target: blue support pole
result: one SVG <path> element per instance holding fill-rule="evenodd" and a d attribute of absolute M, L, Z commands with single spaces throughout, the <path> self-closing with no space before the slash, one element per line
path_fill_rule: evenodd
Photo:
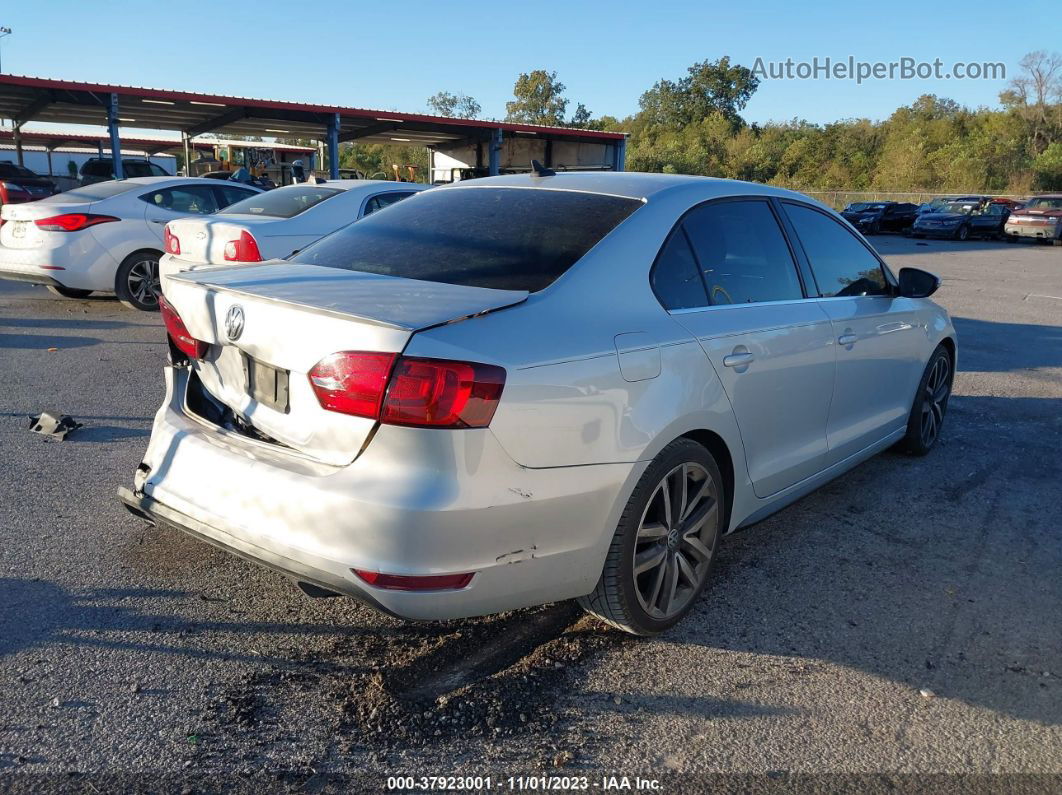
<path fill-rule="evenodd" d="M 335 180 L 339 180 L 339 141 L 338 141 L 340 122 L 340 117 L 337 112 L 330 117 L 328 127 L 328 148 L 330 179 Z"/>
<path fill-rule="evenodd" d="M 613 155 L 613 170 L 619 172 L 625 171 L 625 157 L 626 137 L 625 137 L 614 144 Z"/>
<path fill-rule="evenodd" d="M 503 134 L 502 129 L 498 128 L 493 131 L 491 138 L 489 149 L 489 161 L 488 172 L 490 176 L 497 176 L 500 172 L 500 155 L 502 146 Z"/>
<path fill-rule="evenodd" d="M 121 149 L 119 131 L 119 112 L 118 97 L 117 93 L 111 93 L 107 107 L 107 118 L 112 157 L 113 168 L 115 179 L 120 180 L 124 178 L 124 172 L 121 155 Z"/>

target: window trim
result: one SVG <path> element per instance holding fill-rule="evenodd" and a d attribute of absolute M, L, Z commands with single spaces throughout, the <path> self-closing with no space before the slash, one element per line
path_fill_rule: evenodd
<path fill-rule="evenodd" d="M 698 312 L 713 309 L 717 309 L 790 303 L 807 300 L 817 297 L 810 295 L 800 259 L 787 231 L 786 225 L 779 210 L 775 205 L 776 197 L 768 194 L 742 194 L 717 197 L 699 202 L 687 208 L 677 219 L 665 237 L 647 273 L 648 286 L 661 308 L 668 314 Z M 791 263 L 794 268 L 802 294 L 802 298 L 783 299 L 745 304 L 712 304 L 702 266 L 695 248 L 684 225 L 687 216 L 708 205 L 738 202 L 744 201 L 763 201 L 774 217 L 784 241 L 790 253 Z M 676 232 L 681 232 L 684 236 L 696 263 L 704 294 L 709 303 L 701 307 L 690 307 L 678 309 L 668 309 L 654 289 L 652 277 L 668 244 Z"/>
<path fill-rule="evenodd" d="M 784 217 L 787 231 L 791 233 L 794 247 L 799 250 L 803 264 L 807 267 L 818 295 L 812 297 L 820 300 L 849 299 L 869 299 L 887 297 L 894 297 L 898 295 L 898 282 L 885 262 L 880 256 L 860 234 L 852 229 L 850 224 L 841 217 L 835 217 L 822 208 L 807 202 L 787 197 L 776 199 Z M 886 293 L 879 295 L 847 296 L 829 296 L 823 295 L 812 265 L 797 231 L 790 218 L 785 213 L 784 208 L 786 204 L 810 209 L 831 220 L 856 240 L 877 262 L 882 272 L 887 289 Z"/>

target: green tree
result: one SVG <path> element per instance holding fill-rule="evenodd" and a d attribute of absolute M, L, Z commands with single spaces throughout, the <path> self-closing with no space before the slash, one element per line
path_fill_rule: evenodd
<path fill-rule="evenodd" d="M 482 109 L 480 105 L 473 97 L 463 94 L 455 94 L 445 91 L 441 91 L 428 98 L 427 103 L 432 112 L 437 115 L 445 117 L 470 119 L 479 117 Z"/>
<path fill-rule="evenodd" d="M 689 66 L 687 75 L 677 81 L 662 79 L 642 95 L 639 104 L 647 122 L 672 127 L 680 127 L 697 122 L 717 112 L 735 126 L 743 124 L 740 114 L 759 85 L 759 80 L 750 69 L 740 65 L 732 65 L 728 55 L 716 61 L 703 61 Z"/>
<path fill-rule="evenodd" d="M 513 91 L 514 100 L 506 103 L 506 121 L 510 122 L 552 126 L 564 126 L 565 122 L 564 117 L 569 101 L 563 97 L 565 86 L 557 78 L 557 73 L 543 70 L 536 70 L 520 74 L 515 83 Z"/>
<path fill-rule="evenodd" d="M 569 122 L 569 126 L 579 128 L 588 128 L 592 123 L 592 114 L 583 103 L 578 103 L 576 109 Z"/>

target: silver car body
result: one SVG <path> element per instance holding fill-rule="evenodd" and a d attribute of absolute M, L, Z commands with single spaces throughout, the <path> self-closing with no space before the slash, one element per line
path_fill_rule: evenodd
<path fill-rule="evenodd" d="M 763 518 L 903 438 L 923 368 L 939 343 L 954 347 L 954 329 L 945 311 L 929 300 L 886 295 L 788 300 L 666 311 L 650 288 L 649 271 L 679 218 L 698 205 L 727 197 L 773 197 L 819 208 L 843 224 L 839 216 L 802 195 L 763 185 L 706 178 L 626 173 L 567 174 L 550 177 L 508 176 L 442 187 L 402 202 L 407 209 L 439 191 L 510 189 L 570 190 L 636 198 L 644 203 L 548 288 L 533 293 L 410 280 L 294 263 L 222 269 L 172 276 L 166 294 L 192 334 L 220 351 L 192 368 L 168 367 L 166 396 L 134 489 L 123 497 L 132 508 L 315 585 L 355 596 L 401 617 L 436 619 L 482 614 L 584 595 L 593 590 L 622 510 L 644 470 L 669 442 L 688 435 L 711 448 L 728 483 L 729 532 Z M 504 391 L 490 427 L 453 431 L 403 427 L 319 410 L 304 374 L 324 356 L 343 350 L 401 351 L 405 355 L 494 363 L 507 371 Z M 291 412 L 274 412 L 248 396 L 239 361 L 244 354 L 291 371 Z M 457 591 L 409 592 L 372 588 L 355 577 L 351 569 L 430 575 L 475 571 L 471 584 Z M 195 380 L 278 444 L 260 441 L 214 425 L 189 410 L 189 380 Z M 225 332 L 226 315 L 238 303 L 245 325 L 234 343 Z"/>

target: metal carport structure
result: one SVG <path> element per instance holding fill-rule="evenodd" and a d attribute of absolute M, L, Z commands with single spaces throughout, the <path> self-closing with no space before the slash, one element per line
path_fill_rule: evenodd
<path fill-rule="evenodd" d="M 488 148 L 488 174 L 499 174 L 502 142 L 505 137 L 531 137 L 546 143 L 547 154 L 553 142 L 603 143 L 611 156 L 607 167 L 623 171 L 626 135 L 622 133 L 463 119 L 408 113 L 116 85 L 96 84 L 17 75 L 0 75 L 0 116 L 13 120 L 15 146 L 21 153 L 21 128 L 27 121 L 102 126 L 108 127 L 112 153 L 120 152 L 120 127 L 180 131 L 187 156 L 192 137 L 210 132 L 228 135 L 303 137 L 327 142 L 331 178 L 338 179 L 339 143 L 349 141 L 421 145 L 430 148 L 471 143 Z M 115 177 L 122 178 L 121 157 L 114 157 Z"/>

